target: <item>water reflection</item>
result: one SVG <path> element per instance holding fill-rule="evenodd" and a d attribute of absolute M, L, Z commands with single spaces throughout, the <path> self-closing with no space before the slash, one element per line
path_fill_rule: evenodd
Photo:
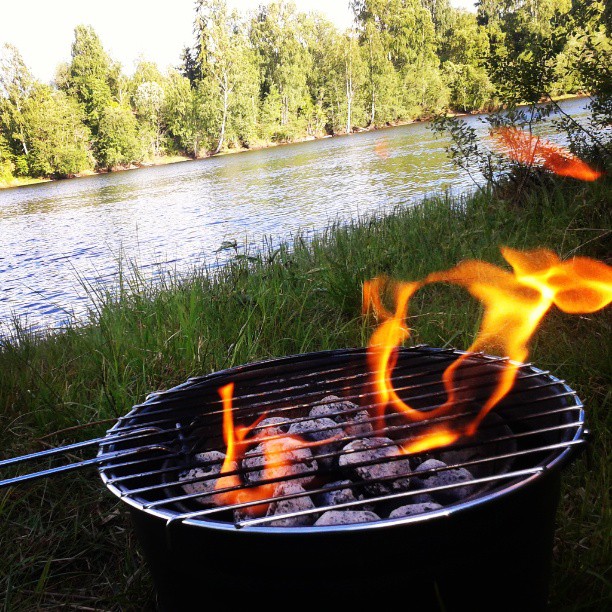
<path fill-rule="evenodd" d="M 380 131 L 343 136 L 191 162 L 57 182 L 0 191 L 0 326 L 15 316 L 26 318 L 29 325 L 60 326 L 70 315 L 80 316 L 88 304 L 84 284 L 114 283 L 120 260 L 131 259 L 152 279 L 170 268 L 185 272 L 202 263 L 213 264 L 224 254 L 215 253 L 225 239 L 258 246 L 265 238 L 274 244 L 300 231 L 316 231 L 337 220 L 347 220 L 402 204 L 408 205 L 425 195 L 451 188 L 459 190 L 472 186 L 470 178 L 454 170 L 444 152 L 445 142 L 420 123 Z M 584 112 L 584 101 L 564 102 L 565 111 L 577 115 Z M 477 116 L 465 119 L 483 134 L 485 127 Z"/>

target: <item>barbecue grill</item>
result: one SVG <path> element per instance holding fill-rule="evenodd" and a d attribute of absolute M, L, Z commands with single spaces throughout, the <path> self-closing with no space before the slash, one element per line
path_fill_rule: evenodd
<path fill-rule="evenodd" d="M 329 606 L 333 597 L 340 605 L 364 603 L 364 595 L 413 610 L 544 610 L 546 606 L 555 513 L 558 503 L 561 471 L 585 440 L 583 405 L 572 389 L 556 377 L 529 364 L 520 364 L 512 390 L 484 420 L 476 434 L 449 446 L 410 455 L 376 456 L 357 461 L 358 467 L 404 461 L 401 477 L 412 484 L 398 488 L 384 486 L 399 479 L 396 473 L 350 484 L 355 495 L 330 505 L 325 503 L 267 514 L 248 513 L 255 506 L 315 497 L 344 488 L 341 464 L 351 442 L 383 434 L 389 446 L 420 440 L 436 425 L 458 426 L 476 415 L 510 360 L 504 358 L 422 346 L 399 349 L 392 384 L 402 399 L 426 415 L 423 421 L 410 421 L 397 413 L 386 414 L 384 433 L 353 429 L 318 452 L 319 466 L 307 466 L 302 471 L 255 482 L 249 473 L 260 469 L 237 464 L 231 472 L 240 482 L 231 486 L 238 494 L 263 484 L 281 485 L 311 477 L 301 491 L 285 486 L 286 492 L 264 499 L 219 503 L 220 488 L 206 485 L 219 476 L 219 456 L 227 449 L 223 434 L 223 405 L 218 389 L 234 382 L 233 418 L 237 425 L 251 426 L 263 417 L 275 417 L 279 427 L 270 437 L 283 438 L 289 425 L 309 420 L 312 407 L 340 400 L 353 411 L 372 415 L 377 408 L 364 349 L 347 349 L 303 354 L 249 364 L 195 378 L 166 391 L 155 392 L 119 419 L 104 437 L 0 462 L 1 467 L 91 446 L 98 454 L 75 464 L 62 465 L 6 479 L 0 487 L 87 466 L 96 466 L 106 487 L 128 504 L 139 540 L 152 573 L 162 611 L 201 609 L 211 597 L 223 596 L 231 604 L 275 601 L 286 606 L 295 596 L 312 597 L 313 605 Z M 446 395 L 441 374 L 460 356 L 464 360 L 456 383 L 457 405 L 452 413 L 427 418 L 427 413 L 444 403 Z M 375 511 L 377 519 L 328 525 L 314 524 L 326 511 Z M 423 500 L 423 495 L 442 503 L 424 504 L 420 512 L 397 517 L 391 510 Z M 470 477 L 454 483 L 431 477 L 465 469 Z M 250 435 L 267 434 L 255 424 Z M 375 415 L 364 420 L 376 424 Z"/>

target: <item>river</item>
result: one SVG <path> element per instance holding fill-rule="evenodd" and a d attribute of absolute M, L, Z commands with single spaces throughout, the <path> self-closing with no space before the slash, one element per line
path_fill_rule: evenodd
<path fill-rule="evenodd" d="M 91 305 L 91 288 L 114 287 L 120 269 L 135 265 L 146 280 L 168 272 L 183 274 L 199 265 L 221 265 L 229 251 L 218 251 L 224 242 L 235 242 L 239 251 L 247 245 L 255 249 L 265 240 L 276 244 L 300 232 L 315 232 L 336 221 L 340 222 L 418 202 L 425 195 L 448 190 L 459 191 L 473 187 L 471 179 L 453 168 L 444 151 L 446 140 L 435 135 L 426 122 L 162 166 L 0 190 L 0 332 L 10 330 L 17 319 L 23 327 L 57 328 L 83 316 Z M 576 117 L 586 116 L 585 99 L 563 101 L 563 110 Z M 479 130 L 484 130 L 478 115 L 464 118 Z"/>

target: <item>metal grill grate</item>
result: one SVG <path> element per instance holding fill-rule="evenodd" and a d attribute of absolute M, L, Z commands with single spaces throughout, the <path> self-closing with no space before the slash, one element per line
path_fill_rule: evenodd
<path fill-rule="evenodd" d="M 242 366 L 194 379 L 167 391 L 154 393 L 117 422 L 102 438 L 0 462 L 0 468 L 35 459 L 44 459 L 68 452 L 98 447 L 98 455 L 79 462 L 47 468 L 0 482 L 4 486 L 95 464 L 109 489 L 133 506 L 162 517 L 170 523 L 183 522 L 224 528 L 277 529 L 278 521 L 333 510 L 362 509 L 367 506 L 408 504 L 420 494 L 435 495 L 461 487 L 468 491 L 464 498 L 424 515 L 395 519 L 382 519 L 378 522 L 421 520 L 425 516 L 452 513 L 472 504 L 481 503 L 530 481 L 552 465 L 567 459 L 573 447 L 584 442 L 584 415 L 582 403 L 565 383 L 529 364 L 520 364 L 513 389 L 481 426 L 476 435 L 450 447 L 424 453 L 413 458 L 416 463 L 432 458 L 444 460 L 445 464 L 425 471 L 405 470 L 400 477 L 422 479 L 448 470 L 469 469 L 472 480 L 405 490 L 270 516 L 247 516 L 245 512 L 251 506 L 322 494 L 342 487 L 328 484 L 343 477 L 337 468 L 314 468 L 307 472 L 248 483 L 249 472 L 260 468 L 240 466 L 225 475 L 237 475 L 242 484 L 210 491 L 187 492 L 185 487 L 218 477 L 219 461 L 200 461 L 196 456 L 200 452 L 225 451 L 222 429 L 223 411 L 218 388 L 232 381 L 235 385 L 233 416 L 235 423 L 250 426 L 260 417 L 279 417 L 286 425 L 310 420 L 309 410 L 331 395 L 356 405 L 347 412 L 371 411 L 368 421 L 374 423 L 376 406 L 367 368 L 365 349 L 349 349 L 299 355 Z M 469 355 L 462 366 L 455 390 L 459 398 L 454 413 L 409 423 L 401 413 L 386 413 L 384 435 L 397 445 L 418 440 L 434 425 L 462 424 L 477 414 L 509 360 L 478 354 Z M 455 350 L 420 346 L 401 350 L 393 375 L 394 386 L 401 398 L 425 414 L 444 403 L 446 395 L 442 381 L 443 371 L 463 353 Z M 210 507 L 205 500 L 224 492 L 290 481 L 307 475 L 316 478 L 306 491 L 244 502 Z M 354 433 L 335 440 L 334 448 L 318 455 L 335 465 L 340 457 L 349 453 L 344 446 L 355 440 L 374 436 L 370 433 Z M 405 454 L 357 462 L 356 466 L 406 460 Z M 184 479 L 185 472 L 196 467 L 209 469 L 215 467 L 217 473 Z M 376 479 L 376 485 L 399 478 L 397 474 Z M 352 485 L 358 491 L 366 485 L 361 481 Z M 288 434 L 276 434 L 272 438 L 281 439 Z M 318 432 L 325 438 L 325 427 Z"/>

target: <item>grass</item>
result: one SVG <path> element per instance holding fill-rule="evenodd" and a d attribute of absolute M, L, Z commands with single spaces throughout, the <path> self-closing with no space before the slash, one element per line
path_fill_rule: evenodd
<path fill-rule="evenodd" d="M 194 269 L 188 276 L 166 276 L 153 287 L 134 268 L 123 274 L 114 293 L 93 287 L 89 322 L 61 331 L 35 335 L 15 324 L 0 348 L 0 444 L 6 457 L 102 435 L 109 424 L 152 391 L 182 383 L 189 377 L 260 359 L 317 350 L 366 345 L 372 329 L 360 314 L 361 282 L 382 273 L 403 279 L 420 279 L 430 272 L 446 269 L 469 257 L 503 265 L 499 245 L 523 249 L 547 246 L 563 257 L 581 254 L 609 261 L 612 207 L 610 178 L 591 185 L 559 180 L 533 192 L 520 208 L 486 193 L 455 199 L 444 197 L 428 200 L 418 206 L 335 226 L 307 240 L 299 236 L 291 243 L 237 256 L 219 270 Z M 152 585 L 132 533 L 126 508 L 107 492 L 92 469 L 0 491 L 0 603 L 5 611 L 72 609 L 138 611 L 154 609 Z M 592 439 L 589 450 L 565 471 L 555 546 L 550 609 L 563 612 L 606 609 L 610 592 L 610 416 L 610 319 L 607 311 L 581 316 L 552 312 L 534 338 L 531 361 L 567 381 L 585 402 Z M 478 324 L 480 311 L 461 291 L 435 285 L 417 293 L 411 311 L 412 342 L 468 348 Z"/>

